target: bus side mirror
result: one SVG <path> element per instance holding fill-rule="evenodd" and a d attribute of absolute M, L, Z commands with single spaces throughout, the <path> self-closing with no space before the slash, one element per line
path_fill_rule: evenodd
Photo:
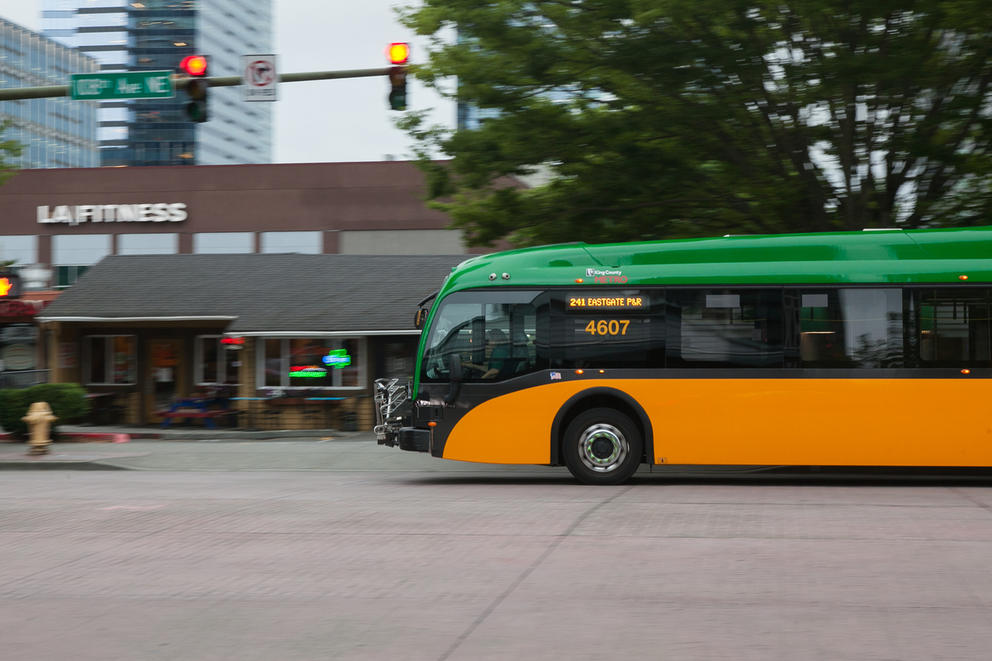
<path fill-rule="evenodd" d="M 452 382 L 461 382 L 463 378 L 461 356 L 457 353 L 453 353 L 448 355 L 449 380 Z"/>
<path fill-rule="evenodd" d="M 415 313 L 414 324 L 415 328 L 421 329 L 426 319 L 426 315 L 427 311 L 425 308 L 418 308 Z"/>
<path fill-rule="evenodd" d="M 458 397 L 463 376 L 462 369 L 461 357 L 459 353 L 453 353 L 448 355 L 448 364 L 450 384 L 449 391 L 444 400 L 447 405 L 453 404 Z"/>

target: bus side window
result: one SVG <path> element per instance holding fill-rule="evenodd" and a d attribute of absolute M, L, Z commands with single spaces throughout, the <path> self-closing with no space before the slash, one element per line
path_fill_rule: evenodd
<path fill-rule="evenodd" d="M 800 360 L 803 367 L 848 368 L 891 368 L 904 366 L 903 301 L 902 290 L 897 288 L 844 288 L 802 291 L 799 318 L 799 344 Z"/>
<path fill-rule="evenodd" d="M 771 368 L 784 366 L 783 309 L 781 289 L 762 290 L 681 290 L 673 288 L 666 291 L 670 303 L 676 309 L 671 312 L 671 321 L 667 326 L 669 335 L 667 366 L 672 367 L 732 367 Z"/>
<path fill-rule="evenodd" d="M 992 346 L 989 291 L 985 289 L 929 289 L 916 292 L 919 335 L 919 354 L 921 362 L 927 366 L 964 366 L 987 367 L 992 359 Z"/>
<path fill-rule="evenodd" d="M 510 318 L 509 355 L 512 362 L 506 366 L 510 371 L 509 376 L 527 373 L 536 370 L 536 352 L 535 339 L 537 332 L 537 310 L 531 305 L 514 305 Z"/>

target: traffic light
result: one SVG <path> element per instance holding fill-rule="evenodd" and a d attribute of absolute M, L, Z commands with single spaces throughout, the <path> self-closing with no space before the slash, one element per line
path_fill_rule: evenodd
<path fill-rule="evenodd" d="M 180 64 L 180 69 L 190 77 L 185 89 L 189 100 L 185 107 L 186 114 L 189 120 L 195 122 L 204 122 L 208 120 L 207 101 L 209 83 L 206 78 L 208 67 L 207 57 L 201 55 L 191 55 L 184 58 Z"/>
<path fill-rule="evenodd" d="M 0 268 L 0 300 L 13 299 L 20 298 L 21 294 L 21 278 L 16 272 L 6 268 Z"/>
<path fill-rule="evenodd" d="M 390 62 L 393 66 L 388 73 L 391 87 L 388 99 L 392 110 L 405 110 L 407 106 L 406 65 L 409 59 L 410 49 L 409 44 L 402 42 L 395 42 L 390 44 L 387 50 L 387 55 Z"/>

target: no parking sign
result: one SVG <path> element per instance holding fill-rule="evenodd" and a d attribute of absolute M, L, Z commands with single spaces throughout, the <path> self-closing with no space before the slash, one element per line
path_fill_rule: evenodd
<path fill-rule="evenodd" d="M 275 55 L 269 54 L 267 55 L 245 55 L 241 56 L 242 66 L 242 97 L 244 101 L 277 101 L 277 86 L 278 78 Z"/>

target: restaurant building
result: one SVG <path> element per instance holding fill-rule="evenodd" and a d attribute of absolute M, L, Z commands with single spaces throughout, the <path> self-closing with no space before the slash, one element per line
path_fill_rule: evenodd
<path fill-rule="evenodd" d="M 41 334 L 12 330 L 11 337 L 34 348 L 33 368 L 48 371 L 46 380 L 80 382 L 91 392 L 115 392 L 128 422 L 153 423 L 165 397 L 183 397 L 199 389 L 226 383 L 245 397 L 262 397 L 262 390 L 329 389 L 353 402 L 368 395 L 372 377 L 413 369 L 401 362 L 412 353 L 412 316 L 416 303 L 439 286 L 443 275 L 469 252 L 447 216 L 426 206 L 424 176 L 411 162 L 391 162 L 24 170 L 0 186 L 0 260 L 9 260 L 36 281 L 22 297 L 33 309 L 19 307 L 0 323 L 35 323 Z M 348 367 L 337 365 L 319 377 L 293 372 L 297 357 L 315 349 L 345 352 L 353 361 Z M 281 360 L 279 371 L 266 374 L 257 360 L 273 361 Z M 241 338 L 241 349 L 222 349 L 223 338 Z M 270 423 L 287 424 L 290 417 L 268 411 Z M 39 273 L 51 276 L 47 284 L 38 281 Z M 371 402 L 358 414 L 371 416 Z M 24 345 L 14 353 L 23 359 Z M 308 349 L 307 340 L 321 339 Z"/>
<path fill-rule="evenodd" d="M 412 324 L 417 303 L 439 288 L 444 278 L 465 256 L 245 254 L 211 255 L 113 256 L 105 258 L 38 315 L 53 382 L 81 382 L 91 394 L 104 394 L 108 400 L 99 404 L 119 410 L 120 423 L 137 424 L 163 423 L 162 411 L 208 410 L 231 423 L 261 429 L 372 428 L 372 381 L 379 377 L 410 377 L 419 333 Z"/>

